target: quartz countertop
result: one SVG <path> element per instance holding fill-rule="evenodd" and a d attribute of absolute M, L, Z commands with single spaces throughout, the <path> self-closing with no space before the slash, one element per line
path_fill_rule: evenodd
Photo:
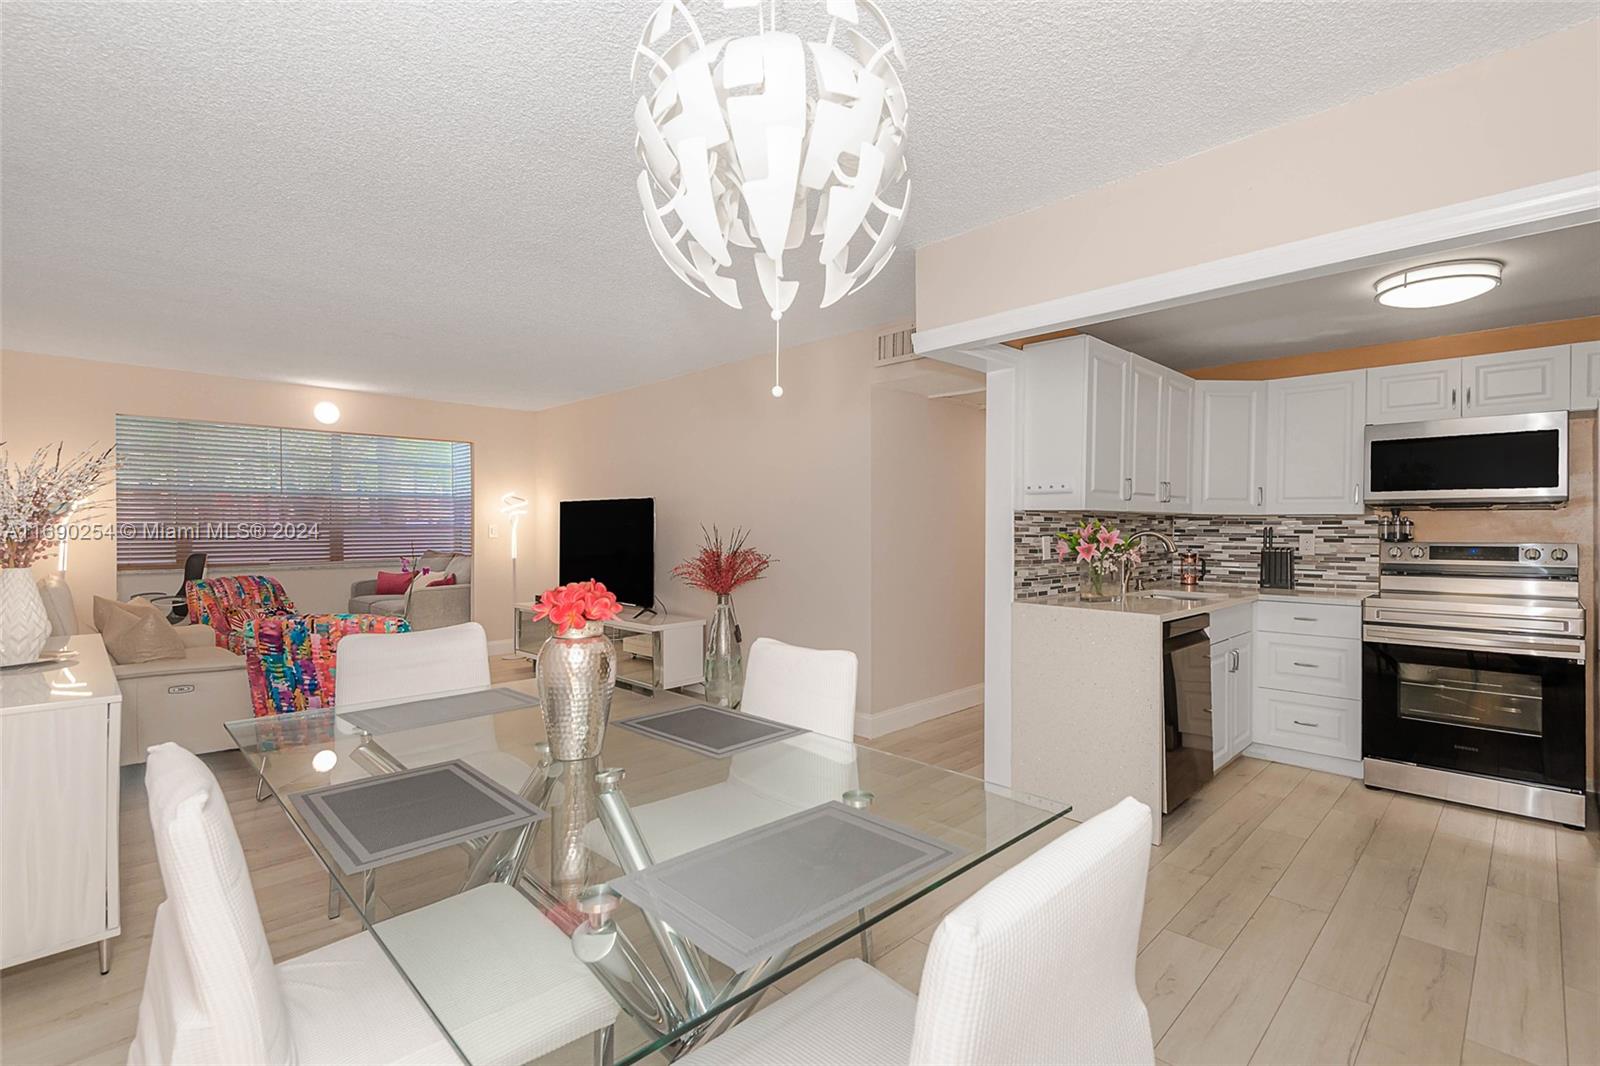
<path fill-rule="evenodd" d="M 1149 616 L 1163 622 L 1217 611 L 1258 601 L 1306 602 L 1356 605 L 1377 590 L 1278 589 L 1249 586 L 1202 585 L 1192 589 L 1164 586 L 1150 587 L 1130 594 L 1126 602 L 1117 600 L 1090 602 L 1082 600 L 1075 594 L 1069 594 L 1017 599 L 1017 604 L 1046 606 Z"/>

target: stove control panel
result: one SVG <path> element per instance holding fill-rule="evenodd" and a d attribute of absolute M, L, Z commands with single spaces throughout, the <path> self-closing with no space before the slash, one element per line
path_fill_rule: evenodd
<path fill-rule="evenodd" d="M 1482 575 L 1562 576 L 1569 578 L 1576 575 L 1579 547 L 1575 544 L 1543 543 L 1501 543 L 1479 544 L 1433 542 L 1383 546 L 1380 571 L 1402 573 L 1476 573 Z"/>

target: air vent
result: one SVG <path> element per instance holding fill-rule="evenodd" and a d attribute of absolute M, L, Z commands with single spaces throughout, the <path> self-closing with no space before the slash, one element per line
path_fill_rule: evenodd
<path fill-rule="evenodd" d="M 883 366 L 906 362 L 919 358 L 913 348 L 912 340 L 914 325 L 903 329 L 879 335 L 876 365 Z"/>

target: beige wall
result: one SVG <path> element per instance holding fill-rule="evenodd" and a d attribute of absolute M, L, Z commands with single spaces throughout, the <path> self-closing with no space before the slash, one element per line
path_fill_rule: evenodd
<path fill-rule="evenodd" d="M 668 571 L 700 545 L 701 527 L 748 527 L 752 545 L 777 557 L 767 577 L 736 591 L 734 598 L 746 644 L 762 634 L 802 645 L 853 650 L 861 658 L 858 707 L 867 708 L 872 690 L 870 548 L 870 381 L 876 330 L 787 350 L 783 358 L 785 396 L 771 399 L 771 357 L 747 360 L 651 385 L 539 412 L 537 434 L 525 447 L 537 470 L 529 519 L 525 520 L 525 594 L 554 582 L 557 563 L 557 505 L 562 498 L 652 496 L 656 499 L 657 593 L 673 613 L 708 615 L 714 598 L 676 582 Z"/>
<path fill-rule="evenodd" d="M 533 475 L 530 444 L 534 415 L 529 413 L 22 353 L 9 351 L 0 356 L 0 437 L 13 458 L 26 457 L 38 446 L 65 440 L 68 451 L 114 442 L 117 413 L 323 429 L 310 416 L 315 401 L 333 399 L 344 413 L 337 428 L 348 431 L 470 441 L 474 446 L 475 508 L 474 612 L 492 640 L 511 636 L 511 602 L 506 526 L 495 508 L 501 493 L 512 490 L 530 491 Z M 78 542 L 71 548 L 69 578 L 80 613 L 85 618 L 91 595 L 117 595 L 114 542 Z M 348 572 L 331 569 L 317 604 L 342 603 L 348 594 Z M 107 489 L 105 507 L 95 518 L 113 518 L 112 491 Z M 297 571 L 292 580 L 302 586 L 307 575 L 322 576 L 320 571 Z M 499 539 L 486 537 L 490 523 L 499 525 Z M 171 578 L 163 574 L 151 588 L 162 588 Z"/>
<path fill-rule="evenodd" d="M 885 711 L 982 684 L 983 677 L 983 546 L 984 414 L 979 408 L 880 387 L 872 391 L 871 418 L 872 460 L 871 465 L 872 711 Z"/>
<path fill-rule="evenodd" d="M 1600 169 L 1600 21 L 1592 21 L 1505 52 L 1332 109 L 916 250 L 917 325 L 926 330 L 1317 235 Z"/>

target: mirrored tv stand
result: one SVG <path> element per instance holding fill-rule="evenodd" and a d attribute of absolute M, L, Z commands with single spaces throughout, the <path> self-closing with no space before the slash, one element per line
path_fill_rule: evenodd
<path fill-rule="evenodd" d="M 624 615 L 604 624 L 605 633 L 618 644 L 619 658 L 617 684 L 649 696 L 661 691 L 701 684 L 704 677 L 703 654 L 705 618 L 656 613 L 633 618 L 625 608 Z M 534 603 L 515 605 L 514 634 L 514 653 L 532 660 L 553 630 L 549 622 L 533 618 Z"/>

